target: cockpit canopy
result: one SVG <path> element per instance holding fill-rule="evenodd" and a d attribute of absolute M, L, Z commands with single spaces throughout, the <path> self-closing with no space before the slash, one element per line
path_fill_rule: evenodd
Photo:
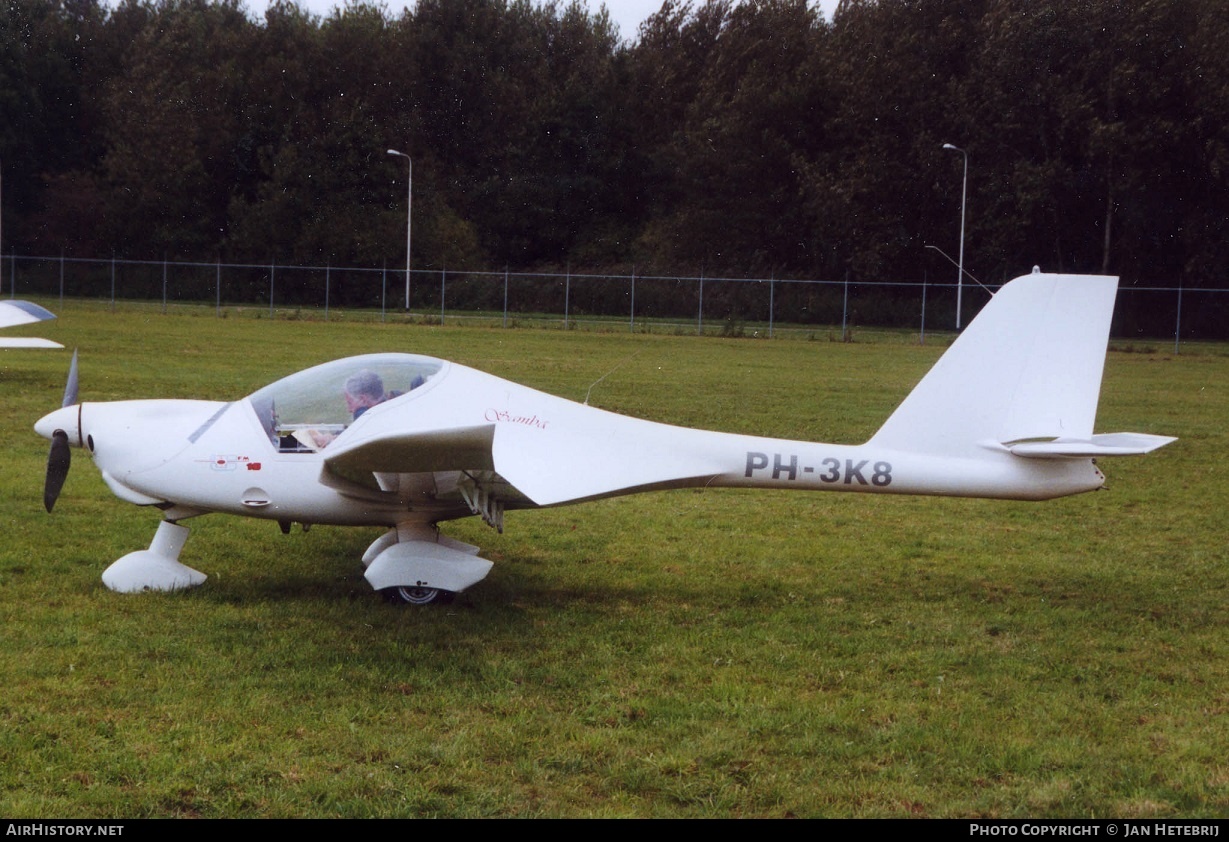
<path fill-rule="evenodd" d="M 252 394 L 248 399 L 271 440 L 281 452 L 311 452 L 321 449 L 372 406 L 399 397 L 423 386 L 442 371 L 446 362 L 423 356 L 389 353 L 346 358 L 316 366 L 281 379 Z"/>

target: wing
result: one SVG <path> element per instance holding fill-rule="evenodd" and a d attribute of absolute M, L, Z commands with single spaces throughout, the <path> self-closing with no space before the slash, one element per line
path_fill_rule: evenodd
<path fill-rule="evenodd" d="M 629 418 L 577 405 L 588 413 L 588 426 L 557 431 L 549 437 L 536 435 L 534 430 L 512 427 L 498 429 L 494 443 L 493 460 L 497 472 L 538 505 L 554 505 L 641 491 L 702 485 L 723 471 L 714 442 L 726 436 Z"/>
<path fill-rule="evenodd" d="M 721 472 L 712 440 L 726 435 L 686 429 L 622 416 L 568 401 L 454 364 L 445 381 L 425 394 L 410 393 L 369 411 L 323 452 L 326 472 L 354 481 L 357 471 L 379 482 L 381 474 L 461 472 L 464 476 L 456 489 L 473 508 L 480 509 L 483 495 L 499 496 L 514 505 L 552 505 L 652 489 L 699 485 Z"/>
<path fill-rule="evenodd" d="M 494 470 L 492 447 L 495 427 L 488 425 L 405 432 L 394 429 L 361 439 L 340 441 L 326 450 L 325 464 L 328 469 L 343 476 L 357 472 L 384 473 L 411 473 Z"/>
<path fill-rule="evenodd" d="M 39 305 L 21 300 L 0 301 L 0 329 L 55 319 L 55 315 Z M 20 337 L 0 338 L 0 347 L 53 348 L 63 348 L 61 344 L 44 339 Z"/>
<path fill-rule="evenodd" d="M 39 305 L 30 302 L 19 300 L 0 301 L 0 328 L 8 327 L 55 319 L 55 315 Z"/>

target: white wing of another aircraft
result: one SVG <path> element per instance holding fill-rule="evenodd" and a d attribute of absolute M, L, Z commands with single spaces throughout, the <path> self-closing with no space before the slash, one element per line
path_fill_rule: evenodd
<path fill-rule="evenodd" d="M 1093 433 L 1117 278 L 1034 273 L 1005 284 L 871 439 L 863 445 L 824 444 L 688 429 L 628 417 L 572 402 L 445 360 L 406 354 L 378 354 L 337 360 L 289 376 L 232 403 L 162 400 L 78 404 L 74 364 L 62 408 L 41 419 L 34 429 L 52 441 L 44 503 L 50 511 L 65 479 L 72 446 L 87 448 L 111 491 L 128 502 L 160 508 L 164 519 L 149 549 L 131 553 L 108 567 L 102 580 L 116 591 L 163 590 L 200 584 L 206 577 L 177 561 L 189 530 L 179 522 L 212 511 L 276 520 L 288 532 L 292 522 L 387 527 L 364 555 L 369 583 L 396 599 L 421 604 L 447 597 L 481 580 L 492 566 L 475 548 L 440 535 L 438 523 L 475 514 L 502 531 L 505 511 L 567 504 L 645 491 L 690 487 L 740 487 L 1041 500 L 1096 490 L 1106 482 L 1095 458 L 1148 453 L 1174 440 L 1144 433 Z"/>
<path fill-rule="evenodd" d="M 55 315 L 39 305 L 24 300 L 0 300 L 0 329 L 10 327 L 55 319 Z M 23 348 L 61 348 L 64 346 L 46 339 L 19 337 L 0 337 L 0 347 Z"/>

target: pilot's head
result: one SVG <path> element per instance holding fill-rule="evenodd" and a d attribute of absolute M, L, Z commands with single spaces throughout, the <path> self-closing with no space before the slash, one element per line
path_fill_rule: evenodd
<path fill-rule="evenodd" d="M 375 373 L 368 370 L 363 370 L 352 375 L 347 379 L 344 385 L 345 398 L 348 409 L 356 420 L 360 416 L 369 408 L 385 401 L 387 397 L 382 379 Z"/>

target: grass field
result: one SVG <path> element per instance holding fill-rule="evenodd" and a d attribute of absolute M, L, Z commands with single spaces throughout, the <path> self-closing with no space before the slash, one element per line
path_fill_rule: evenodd
<path fill-rule="evenodd" d="M 30 425 L 60 402 L 69 352 L 0 351 L 0 429 L 7 442 L 0 502 L 4 541 L 0 551 L 0 815 L 15 817 L 269 816 L 1223 816 L 1229 813 L 1229 584 L 1225 519 L 1229 506 L 1229 352 L 1222 347 L 1185 348 L 1181 357 L 1137 343 L 1108 356 L 1098 429 L 1176 434 L 1182 440 L 1149 457 L 1104 462 L 1110 491 L 1039 504 L 748 491 L 661 492 L 560 509 L 510 513 L 503 536 L 472 519 L 445 527 L 498 563 L 489 578 L 446 607 L 410 610 L 385 604 L 366 586 L 358 558 L 379 530 L 318 527 L 284 537 L 274 524 L 217 516 L 195 519 L 182 560 L 211 576 L 203 589 L 126 597 L 105 590 L 98 575 L 114 558 L 149 545 L 159 514 L 117 501 L 80 451 L 53 516 L 40 506 L 46 446 Z M 235 398 L 301 367 L 348 354 L 394 349 L 438 355 L 578 401 L 598 377 L 623 364 L 593 391 L 592 404 L 654 420 L 747 433 L 853 443 L 867 438 L 940 354 L 940 343 L 785 341 L 164 315 L 66 302 L 58 322 L 10 332 L 46 336 L 80 348 L 82 400 L 158 397 Z"/>

